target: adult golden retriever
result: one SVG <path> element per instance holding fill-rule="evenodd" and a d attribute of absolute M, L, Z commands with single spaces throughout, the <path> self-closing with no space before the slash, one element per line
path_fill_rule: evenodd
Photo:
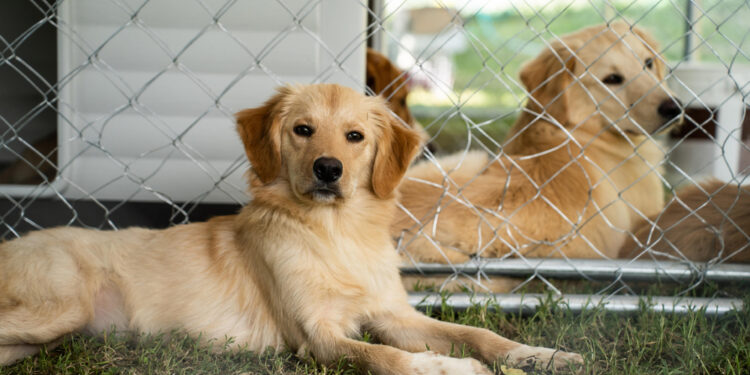
<path fill-rule="evenodd" d="M 519 344 L 486 330 L 437 321 L 420 314 L 409 305 L 397 269 L 398 258 L 387 229 L 395 209 L 395 189 L 420 144 L 418 135 L 391 116 L 381 98 L 369 98 L 335 84 L 283 88 L 261 107 L 237 113 L 237 127 L 252 167 L 249 186 L 254 199 L 238 215 L 214 218 L 209 222 L 177 226 L 161 231 L 136 228 L 111 232 L 62 227 L 35 232 L 0 245 L 0 363 L 6 364 L 30 354 L 72 332 L 84 331 L 96 334 L 112 327 L 149 333 L 180 329 L 207 339 L 235 338 L 231 346 L 260 350 L 270 347 L 309 352 L 322 362 L 331 363 L 345 356 L 375 374 L 490 374 L 477 360 L 452 358 L 425 351 L 426 347 L 443 354 L 464 345 L 485 362 L 504 359 L 513 364 L 535 362 L 564 367 L 568 361 L 581 362 L 579 355 Z M 384 344 L 371 344 L 355 339 L 365 328 Z"/>
<path fill-rule="evenodd" d="M 491 159 L 484 153 L 459 154 L 439 159 L 438 163 L 424 162 L 411 168 L 400 187 L 401 203 L 408 212 L 399 211 L 391 231 L 413 259 L 431 262 L 463 262 L 473 255 L 497 257 L 510 253 L 527 257 L 615 258 L 627 235 L 639 220 L 660 211 L 664 205 L 660 169 L 665 154 L 651 135 L 681 119 L 681 109 L 664 84 L 665 66 L 653 39 L 642 30 L 621 22 L 587 28 L 558 39 L 521 69 L 520 78 L 531 97 L 512 129 L 501 154 Z"/>

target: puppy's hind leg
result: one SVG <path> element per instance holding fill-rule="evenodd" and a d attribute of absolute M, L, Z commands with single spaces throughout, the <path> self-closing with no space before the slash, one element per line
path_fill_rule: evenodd
<path fill-rule="evenodd" d="M 64 300 L 47 301 L 25 305 L 23 301 L 12 306 L 0 306 L 0 366 L 8 365 L 24 357 L 37 354 L 45 344 L 48 348 L 57 346 L 63 337 L 68 334 L 80 330 L 90 319 L 91 315 L 77 299 L 72 298 Z"/>
<path fill-rule="evenodd" d="M 62 246 L 54 247 L 56 243 L 44 238 L 41 244 L 23 238 L 2 244 L 0 248 L 0 297 L 0 345 L 4 356 L 10 361 L 17 355 L 31 351 L 27 345 L 34 346 L 51 343 L 65 335 L 80 330 L 90 321 L 93 315 L 94 280 L 86 265 L 67 252 Z"/>
<path fill-rule="evenodd" d="M 0 345 L 0 367 L 9 365 L 23 358 L 33 355 L 37 353 L 41 350 L 41 345 Z"/>
<path fill-rule="evenodd" d="M 19 345 L 0 345 L 0 367 L 9 365 L 26 357 L 37 354 L 46 346 L 47 350 L 51 350 L 58 346 L 63 340 L 59 339 L 54 342 L 42 345 L 27 344 Z"/>
<path fill-rule="evenodd" d="M 51 301 L 29 306 L 18 306 L 11 310 L 0 310 L 0 346 L 22 345 L 29 344 L 36 345 L 50 343 L 65 335 L 79 330 L 84 327 L 90 319 L 91 315 L 78 300 L 69 300 L 67 301 Z"/>

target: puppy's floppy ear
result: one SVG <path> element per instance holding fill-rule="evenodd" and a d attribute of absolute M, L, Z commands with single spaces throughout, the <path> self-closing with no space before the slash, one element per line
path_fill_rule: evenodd
<path fill-rule="evenodd" d="M 568 107 L 566 91 L 570 88 L 574 78 L 574 67 L 579 63 L 575 54 L 579 47 L 572 43 L 564 43 L 560 41 L 554 41 L 551 46 L 541 53 L 534 59 L 524 65 L 520 72 L 520 78 L 530 96 L 527 106 L 532 111 L 540 113 L 544 110 L 552 117 L 565 126 L 568 121 Z"/>
<path fill-rule="evenodd" d="M 280 102 L 291 92 L 290 88 L 279 88 L 279 92 L 261 106 L 256 108 L 248 109 L 238 112 L 235 116 L 237 123 L 237 130 L 243 143 L 251 167 L 262 183 L 266 184 L 274 180 L 277 176 L 281 167 L 280 136 L 281 115 Z"/>
<path fill-rule="evenodd" d="M 383 111 L 382 116 L 387 119 L 382 135 L 378 141 L 372 175 L 372 189 L 376 196 L 382 199 L 388 198 L 399 184 L 411 162 L 420 148 L 422 140 L 418 133 L 405 127 L 387 111 Z"/>

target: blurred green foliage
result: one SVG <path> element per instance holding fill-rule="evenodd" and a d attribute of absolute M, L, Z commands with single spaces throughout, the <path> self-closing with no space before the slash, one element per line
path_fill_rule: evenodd
<path fill-rule="evenodd" d="M 738 0 L 600 0 L 591 2 L 551 1 L 542 6 L 515 2 L 504 12 L 464 14 L 463 34 L 468 40 L 466 49 L 453 55 L 455 81 L 453 87 L 463 108 L 459 110 L 448 106 L 435 108 L 433 103 L 441 100 L 431 100 L 425 92 L 417 93 L 410 98 L 410 103 L 416 107 L 415 114 L 418 120 L 427 127 L 441 153 L 457 151 L 467 147 L 475 149 L 496 149 L 525 102 L 525 92 L 517 78 L 520 67 L 543 49 L 547 43 L 557 37 L 585 27 L 623 18 L 651 33 L 660 44 L 662 54 L 672 67 L 685 60 L 686 22 L 686 1 L 692 1 L 695 24 L 691 50 L 692 60 L 729 65 L 750 63 L 750 30 L 745 24 L 750 18 L 750 2 Z M 469 108 L 486 110 L 472 113 Z"/>
<path fill-rule="evenodd" d="M 469 41 L 468 48 L 453 56 L 455 77 L 454 90 L 461 91 L 480 89 L 495 100 L 482 102 L 489 106 L 510 108 L 520 106 L 519 98 L 523 98 L 523 90 L 517 80 L 519 70 L 522 64 L 537 55 L 549 42 L 559 36 L 587 27 L 622 17 L 652 33 L 660 43 L 665 58 L 670 61 L 680 60 L 683 56 L 685 27 L 683 12 L 685 0 L 671 1 L 631 1 L 612 1 L 614 9 L 603 6 L 570 6 L 568 1 L 557 1 L 537 10 L 513 8 L 498 14 L 477 13 L 465 19 L 464 28 Z"/>

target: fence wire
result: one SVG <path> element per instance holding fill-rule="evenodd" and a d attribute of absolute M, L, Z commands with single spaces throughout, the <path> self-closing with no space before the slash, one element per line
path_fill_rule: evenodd
<path fill-rule="evenodd" d="M 278 84 L 336 82 L 388 97 L 405 125 L 423 130 L 427 146 L 401 186 L 400 214 L 391 232 L 403 259 L 404 282 L 410 289 L 613 296 L 652 294 L 699 297 L 739 297 L 750 276 L 750 249 L 750 164 L 750 33 L 743 23 L 750 15 L 750 2 L 737 0 L 435 1 L 193 0 L 28 0 L 0 4 L 0 220 L 4 239 L 58 224 L 114 229 L 130 225 L 161 227 L 231 212 L 246 201 L 243 173 L 248 166 L 232 125 L 233 112 L 260 104 Z M 386 72 L 365 49 L 369 44 L 397 69 Z"/>

